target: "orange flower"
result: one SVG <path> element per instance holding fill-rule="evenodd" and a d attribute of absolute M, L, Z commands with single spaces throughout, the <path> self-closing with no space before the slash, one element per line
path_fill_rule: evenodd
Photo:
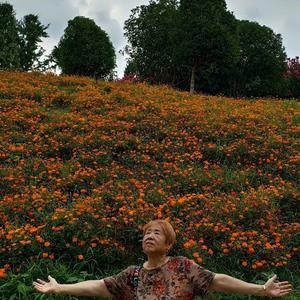
<path fill-rule="evenodd" d="M 243 261 L 242 264 L 243 267 L 246 267 L 248 265 L 247 261 Z"/>
<path fill-rule="evenodd" d="M 187 248 L 191 248 L 196 245 L 196 242 L 193 240 L 191 239 L 185 243 L 184 242 L 184 246 L 183 244 L 184 248 L 189 249 Z"/>
<path fill-rule="evenodd" d="M 46 252 L 43 252 L 42 255 L 43 258 L 46 258 L 50 255 Z"/>
<path fill-rule="evenodd" d="M 19 242 L 23 245 L 26 245 L 31 243 L 31 241 L 29 240 L 22 240 Z"/>
<path fill-rule="evenodd" d="M 248 249 L 248 253 L 252 254 L 256 252 L 255 251 L 253 247 L 249 247 Z"/>
<path fill-rule="evenodd" d="M 7 234 L 9 235 L 6 235 L 6 239 L 11 240 L 13 236 L 11 234 Z"/>
<path fill-rule="evenodd" d="M 208 252 L 211 256 L 213 253 L 214 253 L 212 249 L 209 249 Z"/>
<path fill-rule="evenodd" d="M 39 243 L 43 243 L 44 241 L 44 240 L 41 236 L 37 236 L 35 237 L 36 239 Z"/>
<path fill-rule="evenodd" d="M 247 248 L 248 246 L 247 242 L 243 242 L 242 245 L 242 247 Z"/>
<path fill-rule="evenodd" d="M 178 201 L 179 204 L 183 204 L 186 200 L 186 198 L 182 197 L 180 197 Z"/>
<path fill-rule="evenodd" d="M 0 268 L 0 278 L 5 278 L 7 276 L 6 271 L 4 268 Z"/>
<path fill-rule="evenodd" d="M 266 243 L 265 246 L 266 249 L 273 249 L 272 245 L 270 243 Z"/>
<path fill-rule="evenodd" d="M 84 257 L 81 253 L 79 256 L 78 254 L 78 259 L 81 260 L 85 259 L 84 258 Z"/>
<path fill-rule="evenodd" d="M 49 243 L 48 241 L 44 243 L 45 248 L 46 247 L 49 247 L 50 245 L 50 241 Z"/>
<path fill-rule="evenodd" d="M 197 258 L 198 263 L 202 263 L 203 261 L 204 260 L 200 257 Z"/>

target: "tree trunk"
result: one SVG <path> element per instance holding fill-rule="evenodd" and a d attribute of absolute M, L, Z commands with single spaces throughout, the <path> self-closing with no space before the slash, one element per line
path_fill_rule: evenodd
<path fill-rule="evenodd" d="M 195 63 L 192 68 L 191 78 L 190 83 L 190 94 L 194 94 L 195 84 L 195 79 L 196 67 L 197 67 L 196 63 Z"/>

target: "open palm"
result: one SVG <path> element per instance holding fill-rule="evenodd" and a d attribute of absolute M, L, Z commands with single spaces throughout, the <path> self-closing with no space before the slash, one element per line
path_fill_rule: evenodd
<path fill-rule="evenodd" d="M 277 275 L 274 275 L 273 277 L 268 280 L 265 284 L 266 288 L 266 296 L 271 297 L 281 297 L 286 295 L 292 291 L 292 285 L 287 281 L 279 282 L 275 282 Z"/>
<path fill-rule="evenodd" d="M 58 284 L 56 280 L 49 275 L 48 277 L 49 281 L 50 282 L 46 282 L 40 279 L 37 279 L 37 281 L 33 282 L 33 287 L 37 290 L 42 293 L 47 294 L 55 293 L 57 290 L 59 284 Z"/>

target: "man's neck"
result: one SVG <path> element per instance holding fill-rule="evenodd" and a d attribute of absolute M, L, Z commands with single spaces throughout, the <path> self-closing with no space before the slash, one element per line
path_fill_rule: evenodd
<path fill-rule="evenodd" d="M 163 265 L 167 263 L 169 259 L 169 257 L 165 255 L 162 255 L 158 256 L 148 256 L 148 261 L 144 263 L 144 267 L 147 269 L 156 268 Z"/>

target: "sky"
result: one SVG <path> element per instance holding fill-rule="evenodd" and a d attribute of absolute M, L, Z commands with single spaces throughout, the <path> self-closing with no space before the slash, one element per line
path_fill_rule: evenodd
<path fill-rule="evenodd" d="M 117 66 L 116 70 L 119 78 L 122 78 L 126 63 L 125 58 L 117 52 L 123 49 L 127 42 L 123 34 L 124 21 L 129 18 L 132 9 L 138 6 L 148 4 L 150 0 L 5 0 L 0 0 L 0 2 L 7 2 L 13 5 L 18 20 L 29 14 L 37 14 L 43 25 L 51 24 L 47 30 L 50 38 L 43 39 L 42 47 L 46 50 L 45 54 L 49 54 L 58 43 L 63 34 L 69 20 L 77 16 L 85 16 L 94 20 L 98 26 L 107 32 L 110 37 L 115 49 L 117 57 Z M 300 20 L 299 16 L 300 8 L 300 0 L 226 0 L 228 10 L 232 12 L 238 20 L 239 19 L 255 21 L 262 25 L 265 25 L 273 29 L 275 33 L 281 33 L 283 42 L 288 57 L 300 56 Z"/>

